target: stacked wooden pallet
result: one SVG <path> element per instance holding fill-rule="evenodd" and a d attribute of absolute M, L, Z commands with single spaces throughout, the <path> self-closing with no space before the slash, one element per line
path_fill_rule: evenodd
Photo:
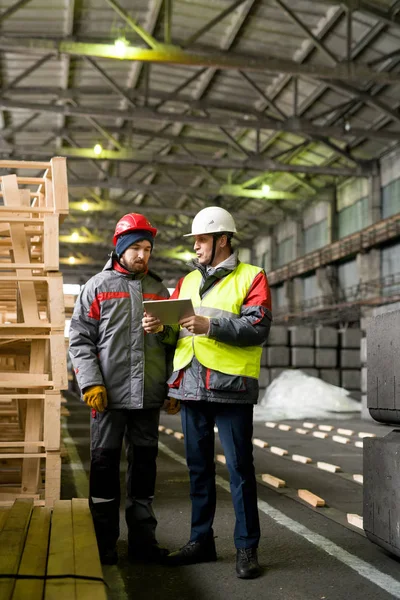
<path fill-rule="evenodd" d="M 59 222 L 68 212 L 68 198 L 65 158 L 54 158 L 48 163 L 34 163 L 19 161 L 0 161 L 0 170 L 16 170 L 20 173 L 35 171 L 34 176 L 1 175 L 0 237 L 0 503 L 12 503 L 16 497 L 31 497 L 39 504 L 51 505 L 59 497 L 60 481 L 60 412 L 61 390 L 67 387 L 64 323 L 63 282 L 59 267 Z M 45 473 L 44 489 L 42 479 L 42 468 Z"/>
<path fill-rule="evenodd" d="M 0 600 L 86 600 L 90 598 L 105 600 L 107 596 L 101 568 L 93 525 L 87 499 L 56 500 L 53 511 L 46 507 L 34 507 L 31 499 L 16 500 L 13 506 L 0 508 L 0 584 Z"/>

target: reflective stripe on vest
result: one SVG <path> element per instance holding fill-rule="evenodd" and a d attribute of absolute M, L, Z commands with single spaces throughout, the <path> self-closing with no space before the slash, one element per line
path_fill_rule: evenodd
<path fill-rule="evenodd" d="M 187 329 L 181 329 L 174 358 L 174 370 L 182 369 L 190 363 L 194 355 L 204 367 L 228 374 L 247 377 L 258 378 L 260 370 L 260 362 L 262 350 L 261 346 L 251 346 L 239 347 L 214 340 L 204 335 L 191 335 Z M 235 270 L 215 284 L 206 294 L 202 300 L 198 292 L 202 281 L 202 274 L 197 270 L 190 273 L 183 280 L 179 296 L 181 298 L 191 298 L 196 314 L 213 318 L 227 318 L 232 319 L 240 317 L 242 305 L 256 276 L 263 270 L 259 267 L 240 263 Z"/>

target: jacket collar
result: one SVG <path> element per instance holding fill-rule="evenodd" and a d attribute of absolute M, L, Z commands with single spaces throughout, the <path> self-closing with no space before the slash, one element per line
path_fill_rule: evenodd
<path fill-rule="evenodd" d="M 215 277 L 219 279 L 225 276 L 236 268 L 240 261 L 239 261 L 237 252 L 233 252 L 229 257 L 214 267 L 204 266 L 199 263 L 197 259 L 192 260 L 188 264 L 192 269 L 194 268 L 200 271 L 204 279 L 208 277 Z"/>

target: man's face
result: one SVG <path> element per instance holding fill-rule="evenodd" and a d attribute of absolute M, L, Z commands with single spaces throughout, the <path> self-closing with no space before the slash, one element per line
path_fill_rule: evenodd
<path fill-rule="evenodd" d="M 209 265 L 212 256 L 213 242 L 213 236 L 208 234 L 204 234 L 195 236 L 194 249 L 198 260 L 201 265 Z"/>
<path fill-rule="evenodd" d="M 125 267 L 130 271 L 136 273 L 141 273 L 146 271 L 152 248 L 150 242 L 146 240 L 142 240 L 135 243 L 130 246 L 122 255 L 120 259 L 121 264 Z"/>

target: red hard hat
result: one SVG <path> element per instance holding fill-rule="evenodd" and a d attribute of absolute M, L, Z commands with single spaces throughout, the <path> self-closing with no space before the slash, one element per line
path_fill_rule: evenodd
<path fill-rule="evenodd" d="M 157 229 L 151 226 L 150 222 L 141 214 L 135 213 L 129 213 L 124 216 L 120 219 L 116 225 L 113 241 L 114 246 L 115 246 L 119 237 L 124 234 L 137 230 L 142 230 L 149 231 L 154 238 L 157 233 Z"/>

